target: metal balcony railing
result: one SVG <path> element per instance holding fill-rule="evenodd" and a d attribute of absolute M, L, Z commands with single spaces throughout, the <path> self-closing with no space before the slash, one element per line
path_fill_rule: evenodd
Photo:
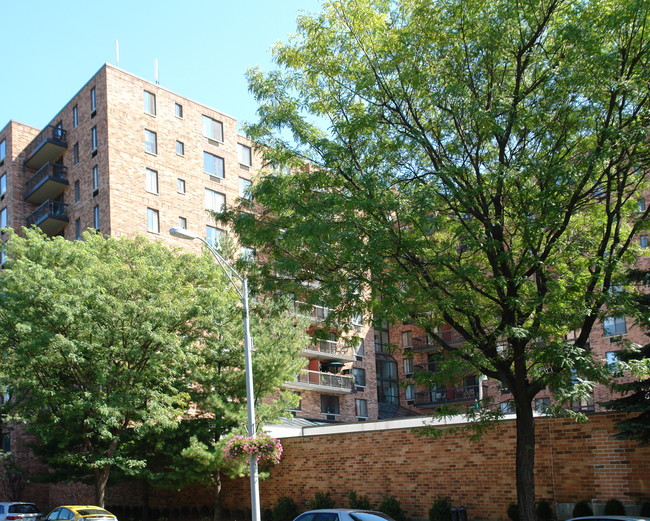
<path fill-rule="evenodd" d="M 302 370 L 297 379 L 293 384 L 299 384 L 298 387 L 305 388 L 316 386 L 323 388 L 327 388 L 334 392 L 352 392 L 354 385 L 354 380 L 352 376 L 335 374 L 324 372 L 308 370 Z M 291 384 L 286 385 L 291 386 Z"/>
<path fill-rule="evenodd" d="M 26 223 L 28 227 L 34 225 L 40 227 L 42 231 L 49 235 L 57 234 L 69 222 L 67 205 L 61 202 L 49 200 L 42 204 L 26 218 Z"/>
<path fill-rule="evenodd" d="M 313 305 L 309 309 L 309 304 L 301 301 L 294 301 L 294 307 L 295 313 L 301 316 L 308 316 L 314 322 L 324 322 L 334 310 L 325 306 Z M 362 315 L 356 315 L 351 318 L 349 324 L 355 329 L 359 329 L 363 326 Z M 336 322 L 338 326 L 343 324 Z"/>
<path fill-rule="evenodd" d="M 67 131 L 57 126 L 47 126 L 26 148 L 26 153 L 24 163 L 27 168 L 38 169 L 46 163 L 55 159 L 67 148 Z"/>
<path fill-rule="evenodd" d="M 458 387 L 442 388 L 429 391 L 415 393 L 415 406 L 433 406 L 451 403 L 466 402 L 474 401 L 479 398 L 479 385 L 463 386 Z"/>
<path fill-rule="evenodd" d="M 67 168 L 62 165 L 48 162 L 35 173 L 25 184 L 25 200 L 38 204 L 42 203 L 45 199 L 53 199 L 61 193 L 69 183 L 67 177 Z"/>

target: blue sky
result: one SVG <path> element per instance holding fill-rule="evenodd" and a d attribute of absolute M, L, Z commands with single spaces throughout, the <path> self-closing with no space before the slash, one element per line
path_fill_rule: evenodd
<path fill-rule="evenodd" d="M 270 47 L 278 41 L 287 41 L 289 35 L 296 32 L 295 19 L 302 13 L 319 12 L 320 0 L 197 0 L 171 1 L 113 0 L 106 2 L 71 0 L 4 0 L 2 8 L 2 38 L 5 43 L 1 56 L 2 76 L 0 80 L 0 130 L 12 119 L 42 129 L 104 63 L 116 64 L 115 40 L 119 41 L 119 66 L 126 71 L 154 82 L 154 60 L 158 59 L 159 85 L 233 116 L 240 121 L 255 120 L 256 103 L 248 92 L 245 72 L 249 67 L 258 65 L 265 70 L 272 69 Z"/>

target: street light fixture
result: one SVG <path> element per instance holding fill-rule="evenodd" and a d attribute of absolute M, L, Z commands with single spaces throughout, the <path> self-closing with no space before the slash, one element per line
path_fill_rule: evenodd
<path fill-rule="evenodd" d="M 253 379 L 251 339 L 249 320 L 249 311 L 247 277 L 238 274 L 228 263 L 213 246 L 200 236 L 188 230 L 174 227 L 169 230 L 170 235 L 181 239 L 192 240 L 197 239 L 203 242 L 224 272 L 242 300 L 244 319 L 244 344 L 248 423 L 248 431 L 249 437 L 254 437 L 256 433 Z M 260 509 L 259 476 L 256 456 L 250 455 L 250 476 L 252 521 L 261 521 Z M 241 291 L 236 283 L 235 279 L 241 283 Z"/>

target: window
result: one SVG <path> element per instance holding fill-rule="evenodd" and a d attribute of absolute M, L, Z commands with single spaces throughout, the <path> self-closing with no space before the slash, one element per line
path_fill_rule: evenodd
<path fill-rule="evenodd" d="M 402 332 L 401 339 L 402 337 L 402 347 L 405 349 L 411 349 L 413 346 L 412 335 L 412 331 L 404 331 L 406 332 Z"/>
<path fill-rule="evenodd" d="M 97 129 L 98 128 L 94 127 L 91 130 L 91 134 L 92 150 L 94 151 L 97 149 L 98 145 L 97 133 Z"/>
<path fill-rule="evenodd" d="M 550 400 L 549 396 L 544 398 L 539 398 L 535 399 L 535 411 L 541 414 L 545 414 L 550 406 Z"/>
<path fill-rule="evenodd" d="M 642 198 L 638 200 L 638 211 L 640 212 L 644 212 L 646 209 L 646 202 L 644 198 Z"/>
<path fill-rule="evenodd" d="M 156 99 L 155 94 L 144 90 L 144 110 L 147 114 L 155 116 L 156 114 Z"/>
<path fill-rule="evenodd" d="M 80 184 L 79 180 L 76 180 L 74 184 L 74 202 L 77 203 L 80 201 Z"/>
<path fill-rule="evenodd" d="M 99 187 L 98 171 L 98 167 L 96 164 L 93 168 L 93 194 L 94 196 L 97 192 Z"/>
<path fill-rule="evenodd" d="M 354 382 L 355 386 L 360 387 L 365 387 L 366 385 L 366 373 L 365 369 L 361 368 L 353 368 L 353 372 Z"/>
<path fill-rule="evenodd" d="M 515 411 L 514 407 L 514 403 L 511 401 L 504 401 L 499 404 L 500 411 L 504 414 L 514 413 Z"/>
<path fill-rule="evenodd" d="M 239 180 L 239 197 L 247 199 L 251 199 L 251 197 L 250 190 L 252 186 L 252 182 L 249 180 L 240 177 Z"/>
<path fill-rule="evenodd" d="M 363 338 L 357 338 L 355 341 L 355 356 L 359 357 L 363 357 L 365 353 L 364 350 L 364 342 Z"/>
<path fill-rule="evenodd" d="M 640 244 L 641 248 L 648 248 L 648 236 L 646 235 L 641 235 L 640 238 Z"/>
<path fill-rule="evenodd" d="M 223 142 L 223 124 L 219 121 L 213 119 L 207 116 L 203 115 L 202 118 L 202 125 L 203 135 L 208 138 L 219 142 Z"/>
<path fill-rule="evenodd" d="M 186 192 L 185 180 L 183 179 L 178 178 L 177 181 L 177 192 L 181 194 L 185 194 Z"/>
<path fill-rule="evenodd" d="M 73 126 L 75 129 L 78 125 L 78 108 L 76 104 L 73 108 Z"/>
<path fill-rule="evenodd" d="M 145 151 L 152 154 L 157 154 L 157 136 L 155 132 L 145 129 Z"/>
<path fill-rule="evenodd" d="M 618 352 L 607 352 L 606 355 L 607 366 L 613 377 L 619 377 L 623 376 L 622 371 L 619 370 L 618 359 Z"/>
<path fill-rule="evenodd" d="M 238 159 L 240 164 L 246 166 L 250 167 L 252 163 L 251 148 L 242 144 L 238 144 Z"/>
<path fill-rule="evenodd" d="M 73 159 L 74 165 L 77 165 L 79 162 L 79 147 L 78 143 L 75 143 L 73 147 Z"/>
<path fill-rule="evenodd" d="M 225 231 L 215 227 L 207 225 L 206 228 L 206 240 L 210 245 L 214 247 L 219 246 L 226 235 Z"/>
<path fill-rule="evenodd" d="M 380 403 L 399 404 L 399 391 L 397 369 L 397 363 L 392 360 L 377 359 L 376 362 L 378 401 Z"/>
<path fill-rule="evenodd" d="M 321 395 L 321 413 L 326 414 L 334 414 L 339 415 L 339 400 L 338 396 Z"/>
<path fill-rule="evenodd" d="M 99 211 L 99 207 L 95 205 L 94 210 L 94 226 L 95 230 L 99 231 L 100 229 Z"/>
<path fill-rule="evenodd" d="M 204 171 L 209 174 L 216 177 L 224 178 L 224 159 L 220 157 L 204 151 Z"/>
<path fill-rule="evenodd" d="M 96 91 L 95 87 L 92 87 L 90 92 L 91 106 L 91 117 L 95 115 L 96 111 Z"/>
<path fill-rule="evenodd" d="M 404 375 L 407 376 L 412 375 L 414 370 L 414 362 L 412 358 L 404 358 L 403 361 L 403 365 Z"/>
<path fill-rule="evenodd" d="M 184 143 L 180 141 L 176 141 L 176 153 L 181 156 L 184 156 Z"/>
<path fill-rule="evenodd" d="M 616 336 L 626 334 L 626 322 L 624 316 L 618 316 L 616 317 L 609 317 L 605 318 L 603 322 L 604 332 L 604 336 L 607 337 Z"/>
<path fill-rule="evenodd" d="M 6 193 L 7 189 L 7 178 L 6 173 L 1 175 L 0 178 L 0 195 L 4 195 Z"/>
<path fill-rule="evenodd" d="M 77 218 L 75 222 L 75 236 L 76 240 L 81 240 L 82 236 L 81 238 L 82 231 L 81 233 L 81 223 L 80 218 Z"/>
<path fill-rule="evenodd" d="M 3 208 L 0 212 L 0 229 L 4 228 L 8 226 L 8 215 L 7 208 Z"/>
<path fill-rule="evenodd" d="M 355 399 L 355 413 L 357 417 L 361 417 L 366 418 L 368 417 L 367 406 L 367 400 L 363 399 Z"/>
<path fill-rule="evenodd" d="M 183 118 L 183 108 L 181 104 L 175 103 L 175 116 L 179 118 Z"/>
<path fill-rule="evenodd" d="M 389 351 L 389 331 L 388 324 L 385 320 L 379 323 L 375 323 L 374 328 L 375 351 L 384 353 Z"/>
<path fill-rule="evenodd" d="M 181 229 L 187 229 L 187 219 L 184 217 L 179 217 L 178 226 Z"/>
<path fill-rule="evenodd" d="M 255 258 L 255 249 L 253 248 L 242 246 L 241 251 L 241 257 L 243 261 L 251 263 L 254 262 Z"/>
<path fill-rule="evenodd" d="M 3 139 L 0 143 L 0 161 L 2 161 L 5 159 L 6 155 L 6 139 Z"/>
<path fill-rule="evenodd" d="M 225 195 L 210 189 L 205 189 L 205 208 L 212 211 L 219 212 L 223 211 L 225 208 Z"/>
<path fill-rule="evenodd" d="M 146 179 L 146 191 L 154 194 L 158 194 L 158 172 L 154 170 L 147 168 L 145 173 Z"/>
<path fill-rule="evenodd" d="M 8 453 L 11 451 L 10 434 L 6 433 L 2 435 L 2 451 L 6 453 Z"/>
<path fill-rule="evenodd" d="M 147 231 L 154 233 L 159 233 L 159 214 L 158 210 L 147 208 Z"/>
<path fill-rule="evenodd" d="M 414 401 L 415 399 L 415 385 L 413 384 L 408 384 L 405 389 L 405 399 L 408 401 Z"/>

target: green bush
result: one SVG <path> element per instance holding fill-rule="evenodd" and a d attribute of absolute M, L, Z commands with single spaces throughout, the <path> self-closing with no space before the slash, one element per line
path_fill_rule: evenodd
<path fill-rule="evenodd" d="M 348 508 L 355 509 L 370 510 L 371 506 L 370 502 L 367 496 L 361 495 L 357 495 L 356 491 L 351 490 L 347 492 L 348 504 Z"/>
<path fill-rule="evenodd" d="M 294 500 L 291 498 L 283 496 L 279 498 L 277 504 L 273 509 L 272 514 L 273 521 L 292 521 L 298 514 L 298 508 Z"/>
<path fill-rule="evenodd" d="M 434 500 L 429 512 L 429 521 L 451 521 L 451 509 L 452 507 L 450 498 L 441 496 L 439 496 Z"/>
<path fill-rule="evenodd" d="M 317 509 L 326 509 L 335 507 L 335 503 L 331 496 L 330 492 L 322 493 L 324 492 L 316 492 L 314 499 L 308 503 L 308 507 L 310 510 Z"/>
<path fill-rule="evenodd" d="M 625 507 L 620 500 L 616 499 L 611 499 L 606 502 L 604 509 L 604 515 L 618 515 L 625 516 Z"/>
<path fill-rule="evenodd" d="M 518 504 L 514 503 L 512 503 L 508 506 L 507 513 L 507 514 L 511 521 L 519 521 L 519 515 Z"/>
<path fill-rule="evenodd" d="M 272 509 L 268 508 L 267 508 L 262 511 L 262 513 L 261 517 L 262 521 L 273 521 L 273 513 Z"/>
<path fill-rule="evenodd" d="M 642 517 L 650 517 L 650 501 L 643 501 L 640 507 L 640 511 L 639 515 Z"/>
<path fill-rule="evenodd" d="M 400 502 L 393 496 L 389 494 L 381 496 L 383 497 L 378 507 L 378 510 L 390 516 L 396 521 L 406 521 L 407 519 L 404 511 L 402 510 Z"/>
<path fill-rule="evenodd" d="M 538 521 L 551 521 L 553 518 L 553 511 L 551 506 L 549 502 L 544 500 L 542 500 L 537 503 L 536 508 L 536 516 Z"/>
<path fill-rule="evenodd" d="M 592 516 L 593 512 L 590 504 L 586 501 L 579 501 L 575 506 L 572 513 L 572 517 L 577 517 Z"/>

